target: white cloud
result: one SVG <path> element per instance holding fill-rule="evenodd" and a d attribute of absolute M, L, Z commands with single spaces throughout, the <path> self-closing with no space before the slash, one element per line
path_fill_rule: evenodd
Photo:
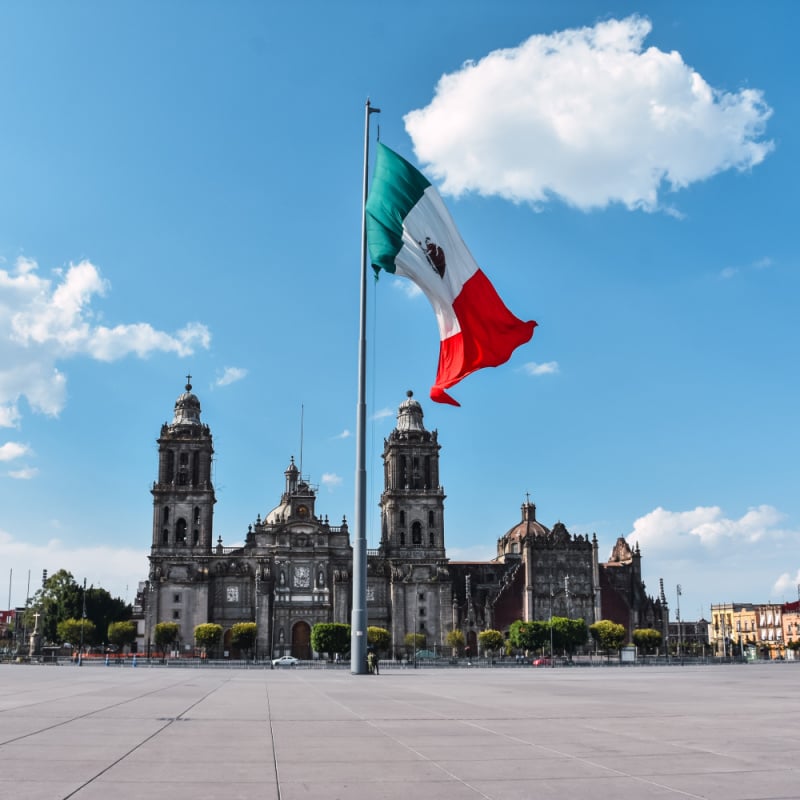
<path fill-rule="evenodd" d="M 795 599 L 798 592 L 798 587 L 800 587 L 800 569 L 798 569 L 793 578 L 789 572 L 782 573 L 777 579 L 772 589 L 772 596 L 789 596 Z"/>
<path fill-rule="evenodd" d="M 774 147 L 762 135 L 772 111 L 758 89 L 730 92 L 714 89 L 674 51 L 666 52 L 643 44 L 652 27 L 648 19 L 633 16 L 599 23 L 592 27 L 533 36 L 517 47 L 495 51 L 476 62 L 466 62 L 459 71 L 441 77 L 429 106 L 409 112 L 404 119 L 418 158 L 447 193 L 456 195 L 470 191 L 538 205 L 555 196 L 584 211 L 618 202 L 631 209 L 655 210 L 661 206 L 659 195 L 665 187 L 676 190 L 728 169 L 745 170 L 759 164 Z"/>
<path fill-rule="evenodd" d="M 85 576 L 90 585 L 101 586 L 112 594 L 132 602 L 139 582 L 146 579 L 148 574 L 147 551 L 103 546 L 70 547 L 61 540 L 53 539 L 44 544 L 30 544 L 0 529 L 0 561 L 6 571 L 13 570 L 12 593 L 12 605 L 24 605 L 28 572 L 31 576 L 31 597 L 39 587 L 43 568 L 51 574 L 60 569 L 65 569 L 72 573 L 76 581 L 81 582 Z"/>
<path fill-rule="evenodd" d="M 342 478 L 334 473 L 323 473 L 321 480 L 322 485 L 326 487 L 330 490 L 342 483 Z"/>
<path fill-rule="evenodd" d="M 27 480 L 34 478 L 39 474 L 38 468 L 32 467 L 25 467 L 18 470 L 13 470 L 8 472 L 8 476 L 14 479 Z"/>
<path fill-rule="evenodd" d="M 131 354 L 144 358 L 154 352 L 174 353 L 182 357 L 193 354 L 197 346 L 207 349 L 210 344 L 210 334 L 206 326 L 198 323 L 190 323 L 174 334 L 170 334 L 156 330 L 146 323 L 136 323 L 127 325 L 118 325 L 113 328 L 99 326 L 93 329 L 86 343 L 85 352 L 96 360 L 105 361 L 114 361 Z"/>
<path fill-rule="evenodd" d="M 112 361 L 131 355 L 145 357 L 155 352 L 167 352 L 182 356 L 190 355 L 198 348 L 209 348 L 211 334 L 203 324 L 193 322 L 171 335 L 143 322 L 122 324 L 111 327 L 95 324 L 92 302 L 109 291 L 109 283 L 101 277 L 98 268 L 86 260 L 69 266 L 65 271 L 54 271 L 52 279 L 40 277 L 36 261 L 19 257 L 12 270 L 0 269 L 0 411 L 0 426 L 9 427 L 17 425 L 20 419 L 19 401 L 24 397 L 33 411 L 57 417 L 66 403 L 66 376 L 59 368 L 58 363 L 72 357 L 85 356 L 100 361 Z"/>
<path fill-rule="evenodd" d="M 392 282 L 392 288 L 405 294 L 409 298 L 414 298 L 424 296 L 422 291 L 418 285 L 409 279 L 400 279 L 398 278 Z"/>
<path fill-rule="evenodd" d="M 351 433 L 349 429 L 344 429 L 342 432 L 333 437 L 334 439 L 338 439 L 342 440 L 347 439 L 351 437 Z"/>
<path fill-rule="evenodd" d="M 743 272 L 755 271 L 759 272 L 768 269 L 774 264 L 770 257 L 762 257 L 743 267 L 738 267 L 730 266 L 721 270 L 719 274 L 721 279 L 730 279 Z"/>
<path fill-rule="evenodd" d="M 527 374 L 531 376 L 536 376 L 550 374 L 554 374 L 559 372 L 559 367 L 558 362 L 554 361 L 544 363 L 528 362 L 522 366 L 522 370 Z"/>
<path fill-rule="evenodd" d="M 28 445 L 21 444 L 16 442 L 8 442 L 0 446 L 0 461 L 8 461 L 13 460 L 29 453 L 30 449 Z"/>
<path fill-rule="evenodd" d="M 376 412 L 372 415 L 371 419 L 376 421 L 395 416 L 395 411 L 390 408 L 386 407 Z"/>
<path fill-rule="evenodd" d="M 15 427 L 20 419 L 20 415 L 16 406 L 0 406 L 0 427 Z"/>
<path fill-rule="evenodd" d="M 704 549 L 714 549 L 721 545 L 728 547 L 734 544 L 753 544 L 765 539 L 782 539 L 787 534 L 780 526 L 786 517 L 771 505 L 762 505 L 749 509 L 739 520 L 725 517 L 720 507 L 698 507 L 689 511 L 672 512 L 660 507 L 634 521 L 632 532 L 626 537 L 630 543 L 638 542 L 642 548 L 648 551 L 661 551 L 682 552 L 688 556 L 692 547 L 699 545 Z"/>
<path fill-rule="evenodd" d="M 772 506 L 761 505 L 750 508 L 739 517 L 727 516 L 719 506 L 699 506 L 689 511 L 669 511 L 660 507 L 636 520 L 632 532 L 626 537 L 631 546 L 638 542 L 641 548 L 643 576 L 650 594 L 658 594 L 659 579 L 663 579 L 669 597 L 678 582 L 683 588 L 682 609 L 687 620 L 693 615 L 708 617 L 710 604 L 722 602 L 762 602 L 792 600 L 796 593 L 786 591 L 791 570 L 777 578 L 781 570 L 792 569 L 798 564 L 795 544 L 800 536 L 800 530 L 787 526 L 785 515 Z"/>
<path fill-rule="evenodd" d="M 243 379 L 248 373 L 247 369 L 236 367 L 225 367 L 221 376 L 217 378 L 214 385 L 218 387 L 221 387 L 229 385 Z"/>

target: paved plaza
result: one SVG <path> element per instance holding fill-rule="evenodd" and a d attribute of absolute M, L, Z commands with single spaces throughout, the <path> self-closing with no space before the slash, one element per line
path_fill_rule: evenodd
<path fill-rule="evenodd" d="M 363 800 L 529 800 L 709 798 L 723 800 L 800 797 L 800 663 L 687 667 L 561 668 L 384 670 L 380 676 L 353 676 L 346 670 L 299 668 L 290 670 L 0 665 L 0 796 L 22 800 L 99 800 L 221 798 L 228 800 Z"/>

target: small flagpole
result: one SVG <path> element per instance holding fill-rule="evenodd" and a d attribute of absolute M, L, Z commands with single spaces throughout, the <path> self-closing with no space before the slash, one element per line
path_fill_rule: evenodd
<path fill-rule="evenodd" d="M 369 128 L 371 113 L 379 113 L 381 109 L 373 108 L 367 98 L 365 109 L 363 184 L 361 260 L 360 306 L 358 362 L 358 396 L 356 434 L 356 472 L 354 521 L 355 533 L 353 553 L 353 583 L 351 625 L 351 674 L 356 675 L 367 674 L 367 613 L 366 609 L 367 569 L 366 506 L 366 323 L 367 297 L 367 258 L 366 207 L 368 188 Z"/>

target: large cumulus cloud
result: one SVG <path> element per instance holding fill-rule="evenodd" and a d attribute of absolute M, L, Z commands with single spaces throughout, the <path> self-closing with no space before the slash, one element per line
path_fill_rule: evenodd
<path fill-rule="evenodd" d="M 631 209 L 655 210 L 661 206 L 663 189 L 679 189 L 728 169 L 745 170 L 761 162 L 774 146 L 763 137 L 766 122 L 772 113 L 759 90 L 749 88 L 734 92 L 717 91 L 677 53 L 643 47 L 652 25 L 646 18 L 634 16 L 620 20 L 608 20 L 591 27 L 533 36 L 517 47 L 495 51 L 440 79 L 430 105 L 406 114 L 405 123 L 417 156 L 444 191 L 455 195 L 471 191 L 539 205 L 553 197 L 584 210 L 620 203 Z"/>

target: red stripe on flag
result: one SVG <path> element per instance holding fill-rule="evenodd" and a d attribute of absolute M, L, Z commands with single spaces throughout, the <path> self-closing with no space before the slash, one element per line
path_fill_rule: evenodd
<path fill-rule="evenodd" d="M 506 362 L 516 348 L 530 340 L 537 325 L 535 321 L 522 321 L 509 311 L 484 273 L 479 268 L 465 283 L 453 306 L 461 328 L 460 333 L 441 341 L 436 381 L 431 389 L 430 398 L 437 402 L 461 405 L 444 391 L 478 369 L 497 366 Z"/>

